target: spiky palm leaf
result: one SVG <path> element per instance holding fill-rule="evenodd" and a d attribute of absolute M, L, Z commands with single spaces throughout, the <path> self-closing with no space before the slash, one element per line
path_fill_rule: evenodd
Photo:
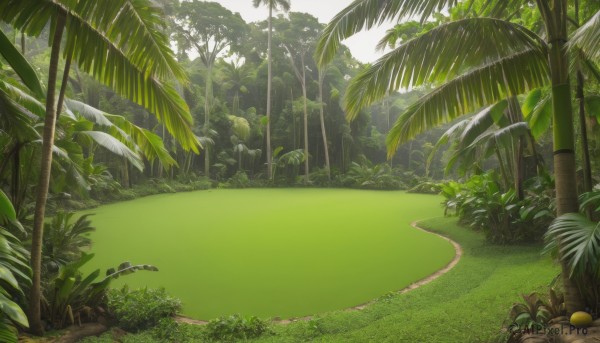
<path fill-rule="evenodd" d="M 433 147 L 427 159 L 426 168 L 426 172 L 429 173 L 429 168 L 434 157 L 440 148 L 452 141 L 456 156 L 459 152 L 471 145 L 475 140 L 483 134 L 495 123 L 499 122 L 508 104 L 506 100 L 503 100 L 494 105 L 485 108 L 478 113 L 467 119 L 458 122 L 450 127 L 440 138 Z"/>
<path fill-rule="evenodd" d="M 523 27 L 509 22 L 492 18 L 470 18 L 441 25 L 420 36 L 408 41 L 381 58 L 374 64 L 361 72 L 351 83 L 345 102 L 349 120 L 355 118 L 361 109 L 370 105 L 393 91 L 403 88 L 407 89 L 426 84 L 438 84 L 453 78 L 471 68 L 496 61 L 500 61 L 504 58 L 517 55 L 525 50 L 544 59 L 544 45 L 536 35 Z M 486 40 L 493 36 L 494 44 L 481 44 Z"/>
<path fill-rule="evenodd" d="M 108 133 L 117 138 L 123 143 L 132 148 L 138 149 L 148 161 L 152 162 L 157 158 L 164 168 L 168 169 L 172 166 L 177 166 L 177 162 L 173 158 L 165 147 L 161 138 L 149 130 L 139 127 L 132 123 L 122 116 L 110 114 L 75 100 L 67 99 L 64 101 L 68 108 L 77 113 L 86 119 L 107 129 Z"/>
<path fill-rule="evenodd" d="M 495 123 L 500 122 L 508 105 L 507 100 L 503 100 L 493 105 L 485 108 L 471 118 L 460 136 L 459 141 L 461 146 L 466 146 L 472 144 L 475 139 L 486 131 Z"/>
<path fill-rule="evenodd" d="M 77 1 L 59 0 L 9 0 L 0 3 L 0 19 L 9 22 L 18 29 L 32 35 L 38 35 L 50 21 L 54 23 L 59 12 L 67 15 L 66 43 L 64 51 L 66 57 L 72 57 L 83 71 L 89 73 L 102 83 L 112 88 L 121 95 L 137 103 L 156 115 L 185 149 L 197 150 L 197 140 L 191 129 L 192 118 L 185 102 L 171 85 L 164 82 L 165 77 L 173 76 L 183 80 L 184 73 L 172 55 L 166 38 L 158 28 L 159 19 L 156 7 L 146 0 Z"/>
<path fill-rule="evenodd" d="M 45 105 L 30 94 L 28 90 L 24 89 L 20 86 L 12 82 L 16 81 L 4 76 L 0 76 L 0 89 L 10 96 L 14 101 L 34 115 L 38 118 L 43 118 L 45 114 Z"/>
<path fill-rule="evenodd" d="M 387 21 L 390 20 L 408 17 L 419 16 L 422 22 L 426 20 L 434 13 L 439 12 L 446 8 L 454 6 L 459 0 L 355 0 L 335 16 L 326 27 L 317 45 L 316 56 L 316 60 L 319 65 L 323 66 L 331 62 L 339 49 L 342 41 L 365 29 L 370 29 Z"/>
<path fill-rule="evenodd" d="M 461 163 L 459 171 L 463 173 L 467 171 L 473 165 L 489 158 L 498 151 L 506 151 L 508 156 L 516 145 L 519 138 L 528 134 L 529 130 L 527 123 L 523 122 L 517 122 L 501 128 L 493 130 L 489 130 L 476 137 L 470 145 L 458 145 L 446 165 L 445 172 L 447 174 L 455 167 L 457 163 Z"/>
<path fill-rule="evenodd" d="M 39 138 L 39 135 L 33 126 L 34 120 L 37 117 L 29 111 L 16 101 L 15 101 L 11 95 L 7 93 L 0 86 L 0 127 L 8 131 L 11 138 L 15 138 L 18 142 L 24 142 L 28 140 Z"/>
<path fill-rule="evenodd" d="M 569 213 L 556 218 L 545 235 L 546 245 L 544 252 L 548 253 L 557 251 L 559 242 L 560 242 L 560 257 L 570 268 L 571 275 L 586 270 L 590 270 L 595 273 L 600 272 L 600 224 L 589 220 L 586 216 L 578 213 Z"/>
<path fill-rule="evenodd" d="M 599 62 L 600 62 L 600 10 L 595 15 L 577 30 L 573 35 L 569 43 L 571 48 L 578 47 L 583 51 L 591 58 Z"/>
<path fill-rule="evenodd" d="M 443 123 L 447 123 L 462 115 L 512 96 L 518 95 L 538 87 L 544 86 L 548 80 L 548 65 L 539 50 L 528 50 L 491 63 L 467 73 L 448 82 L 423 97 L 400 115 L 387 137 L 388 155 L 392 156 L 400 145 L 426 130 Z M 350 85 L 349 98 L 358 96 L 357 92 L 362 92 L 358 88 L 359 81 Z"/>

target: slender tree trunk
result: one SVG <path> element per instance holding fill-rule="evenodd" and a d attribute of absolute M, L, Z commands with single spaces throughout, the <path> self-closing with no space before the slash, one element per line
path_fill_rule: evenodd
<path fill-rule="evenodd" d="M 68 80 L 71 67 L 72 55 L 70 51 L 66 59 L 65 64 L 62 81 L 59 95 L 58 100 L 56 112 L 56 122 L 59 119 L 63 108 L 66 91 L 68 84 Z"/>
<path fill-rule="evenodd" d="M 40 175 L 37 190 L 31 246 L 31 264 L 33 275 L 29 306 L 29 316 L 30 330 L 37 335 L 41 335 L 45 332 L 41 319 L 41 266 L 43 230 L 44 218 L 51 173 L 52 157 L 56 120 L 55 95 L 56 89 L 56 85 L 61 43 L 66 21 L 66 14 L 59 12 L 57 19 L 52 45 L 49 69 L 48 84 L 46 103 L 46 113 L 43 134 L 43 139 L 41 156 Z"/>
<path fill-rule="evenodd" d="M 587 128 L 586 123 L 584 85 L 585 81 L 579 61 L 576 76 L 577 74 L 577 83 L 576 96 L 579 103 L 579 116 L 581 136 L 583 166 L 584 192 L 591 192 L 593 187 L 592 182 L 592 176 Z M 575 0 L 575 20 L 577 25 L 579 25 L 580 17 L 580 11 L 579 0 Z M 592 210 L 588 208 L 587 212 L 588 218 L 592 219 Z"/>
<path fill-rule="evenodd" d="M 21 51 L 22 55 L 25 55 L 26 51 L 26 47 L 25 43 L 26 43 L 25 35 L 22 31 L 21 36 Z"/>
<path fill-rule="evenodd" d="M 212 92 L 210 91 L 212 87 L 212 64 L 207 65 L 207 72 L 205 90 L 205 107 L 204 105 L 205 113 L 205 121 L 204 126 L 205 132 L 205 136 L 209 138 L 210 126 L 210 97 L 212 96 Z M 204 173 L 207 178 L 210 178 L 210 152 L 209 143 L 207 142 L 204 147 L 205 153 L 205 160 Z"/>
<path fill-rule="evenodd" d="M 324 71 L 319 70 L 319 91 L 320 113 L 320 120 L 323 142 L 325 158 L 325 164 L 327 172 L 328 178 L 331 181 L 331 175 L 329 153 L 326 129 L 325 125 L 324 116 L 323 92 L 323 86 L 325 75 Z"/>
<path fill-rule="evenodd" d="M 578 212 L 578 204 L 576 183 L 575 143 L 571 102 L 571 93 L 568 66 L 568 57 L 566 53 L 567 31 L 567 0 L 555 0 L 552 7 L 549 3 L 543 0 L 536 0 L 546 24 L 547 36 L 550 44 L 549 59 L 552 83 L 554 165 L 555 175 L 556 201 L 558 215 Z M 562 277 L 565 291 L 565 303 L 568 314 L 585 308 L 584 302 L 574 279 L 570 278 L 570 268 L 561 258 Z M 563 245 L 559 242 L 559 246 Z"/>
<path fill-rule="evenodd" d="M 517 196 L 519 200 L 524 200 L 524 193 L 523 186 L 525 169 L 524 156 L 524 146 L 525 144 L 524 137 L 519 137 L 516 157 L 515 176 L 515 188 Z"/>
<path fill-rule="evenodd" d="M 266 114 L 267 118 L 266 139 L 266 145 L 267 152 L 266 156 L 267 160 L 267 175 L 270 181 L 272 178 L 272 160 L 271 137 L 271 103 L 272 81 L 272 19 L 273 5 L 271 2 L 269 5 L 268 32 L 268 50 L 267 54 L 268 64 L 268 73 L 267 96 L 267 105 Z"/>
<path fill-rule="evenodd" d="M 293 104 L 294 101 L 293 88 L 290 88 L 291 99 L 290 104 L 290 113 L 292 114 L 293 134 L 293 149 L 296 150 L 298 146 L 297 139 L 296 117 Z"/>
<path fill-rule="evenodd" d="M 591 192 L 593 187 L 592 182 L 592 177 L 589 146 L 586 122 L 585 106 L 584 83 L 584 78 L 580 69 L 577 70 L 577 88 L 576 95 L 578 100 L 579 110 L 579 115 L 581 139 L 583 164 L 583 170 L 584 192 Z"/>
<path fill-rule="evenodd" d="M 304 119 L 304 149 L 305 159 L 304 163 L 305 167 L 305 182 L 308 184 L 310 180 L 309 177 L 309 152 L 308 129 L 308 118 L 307 101 L 306 78 L 306 69 L 304 63 L 304 58 L 302 55 L 301 59 L 302 59 L 301 63 L 302 69 L 302 89 L 303 93 Z"/>

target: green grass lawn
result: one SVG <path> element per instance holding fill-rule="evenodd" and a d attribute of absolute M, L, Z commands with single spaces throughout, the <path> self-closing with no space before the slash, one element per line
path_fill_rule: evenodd
<path fill-rule="evenodd" d="M 391 291 L 398 290 L 443 268 L 454 257 L 454 249 L 447 241 L 410 227 L 411 221 L 441 215 L 440 198 L 435 196 L 375 191 L 307 189 L 215 190 L 154 196 L 105 206 L 92 210 L 92 221 L 97 230 L 92 236 L 95 256 L 87 270 L 98 268 L 105 269 L 126 260 L 136 264 L 153 264 L 161 270 L 157 273 L 142 272 L 117 280 L 113 288 L 126 283 L 133 287 L 165 287 L 169 293 L 183 301 L 185 314 L 198 319 L 207 319 L 234 313 L 264 317 L 289 318 L 316 314 L 362 304 Z"/>
<path fill-rule="evenodd" d="M 444 343 L 493 342 L 513 302 L 520 300 L 520 294 L 536 291 L 547 292 L 547 286 L 560 270 L 548 258 L 540 256 L 541 246 L 497 246 L 487 244 L 481 234 L 458 226 L 455 219 L 440 218 L 423 221 L 421 226 L 443 234 L 458 242 L 463 247 L 464 255 L 456 267 L 433 282 L 413 291 L 378 302 L 359 312 L 346 312 L 340 311 L 327 314 L 317 320 L 296 323 L 286 326 L 274 326 L 276 335 L 261 338 L 259 342 L 411 342 Z"/>

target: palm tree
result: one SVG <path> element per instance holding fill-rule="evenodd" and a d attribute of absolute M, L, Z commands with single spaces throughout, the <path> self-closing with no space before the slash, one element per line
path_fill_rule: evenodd
<path fill-rule="evenodd" d="M 253 0 L 254 7 L 258 7 L 263 4 L 269 7 L 268 28 L 268 43 L 267 56 L 268 70 L 267 93 L 267 106 L 266 110 L 267 124 L 266 132 L 267 156 L 266 154 L 267 162 L 267 174 L 269 179 L 272 180 L 272 159 L 270 119 L 271 111 L 272 76 L 272 34 L 273 30 L 272 26 L 273 10 L 281 9 L 285 12 L 290 11 L 290 0 Z"/>
<path fill-rule="evenodd" d="M 41 251 L 46 204 L 50 178 L 57 113 L 62 111 L 71 62 L 75 61 L 81 70 L 89 73 L 99 81 L 154 113 L 160 121 L 164 121 L 167 128 L 186 150 L 197 150 L 198 142 L 191 129 L 192 118 L 185 102 L 165 80 L 170 79 L 186 82 L 185 73 L 173 56 L 167 38 L 162 32 L 157 18 L 161 12 L 149 1 L 138 1 L 122 0 L 115 2 L 104 2 L 44 0 L 9 0 L 0 3 L 0 19 L 11 24 L 17 29 L 30 35 L 38 36 L 49 23 L 53 29 L 50 37 L 51 51 L 46 94 L 46 105 L 40 176 L 37 191 L 32 238 L 31 263 L 33 274 L 29 310 L 31 329 L 36 335 L 44 332 L 41 320 Z M 63 53 L 65 65 L 62 85 L 56 102 L 56 83 L 63 37 L 65 42 Z"/>
<path fill-rule="evenodd" d="M 575 145 L 568 64 L 569 60 L 566 52 L 567 34 L 567 0 L 557 0 L 551 3 L 543 0 L 535 1 L 545 27 L 545 40 L 526 28 L 502 19 L 509 7 L 512 13 L 521 6 L 527 6 L 525 1 L 488 0 L 485 10 L 472 17 L 443 24 L 399 46 L 362 72 L 350 84 L 345 101 L 349 118 L 355 117 L 360 109 L 382 98 L 390 91 L 432 83 L 441 85 L 422 98 L 401 115 L 388 136 L 388 154 L 392 155 L 400 145 L 426 129 L 510 97 L 518 95 L 544 85 L 549 81 L 552 87 L 554 155 L 557 209 L 559 215 L 578 211 L 578 205 L 575 172 Z M 391 19 L 418 16 L 423 23 L 434 13 L 457 4 L 457 0 L 356 0 L 337 15 L 326 28 L 318 44 L 317 59 L 321 66 L 331 61 L 343 40 L 362 30 Z M 565 302 L 569 313 L 585 308 L 584 304 L 565 263 L 561 262 L 562 275 L 566 293 Z M 597 36 L 582 34 L 581 42 L 597 42 Z M 494 44 L 488 43 L 492 36 Z"/>
<path fill-rule="evenodd" d="M 328 179 L 331 180 L 331 176 L 329 152 L 324 116 L 324 107 L 325 105 L 323 101 L 323 86 L 326 74 L 326 71 L 322 69 L 319 69 L 318 76 L 318 82 L 319 96 L 320 118 L 321 130 L 324 147 L 325 161 L 325 166 L 327 171 Z"/>

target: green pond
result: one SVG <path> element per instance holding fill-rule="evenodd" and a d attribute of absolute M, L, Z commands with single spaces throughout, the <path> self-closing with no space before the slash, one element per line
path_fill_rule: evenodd
<path fill-rule="evenodd" d="M 183 300 L 184 314 L 197 319 L 210 319 L 218 316 L 236 313 L 266 317 L 292 318 L 347 308 L 368 302 L 391 291 L 399 290 L 431 274 L 447 265 L 454 256 L 454 250 L 450 243 L 434 235 L 412 228 L 410 222 L 442 215 L 441 197 L 394 192 L 328 189 L 262 189 L 220 190 L 158 195 L 104 206 L 85 212 L 96 214 L 91 218 L 96 231 L 92 236 L 94 258 L 86 268 L 88 272 L 98 268 L 104 270 L 126 261 L 136 264 L 152 264 L 159 268 L 159 272 L 142 271 L 116 280 L 112 287 L 164 287 L 172 295 Z"/>

